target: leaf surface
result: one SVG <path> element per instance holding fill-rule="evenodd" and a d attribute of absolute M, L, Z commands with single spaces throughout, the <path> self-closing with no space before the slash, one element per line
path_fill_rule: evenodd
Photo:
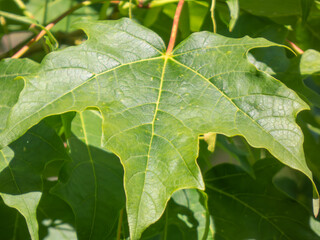
<path fill-rule="evenodd" d="M 128 220 L 132 239 L 139 239 L 144 229 L 160 218 L 171 195 L 179 189 L 192 188 L 204 189 L 204 183 L 198 166 L 195 161 L 198 154 L 198 135 L 210 132 L 220 133 L 228 136 L 241 135 L 254 147 L 265 148 L 281 161 L 293 168 L 300 170 L 312 179 L 311 173 L 306 165 L 302 147 L 303 137 L 300 129 L 294 121 L 298 112 L 308 107 L 295 93 L 280 82 L 266 74 L 257 70 L 246 58 L 247 52 L 254 48 L 278 45 L 261 38 L 255 39 L 247 37 L 239 39 L 232 39 L 206 32 L 193 34 L 179 45 L 170 56 L 166 55 L 163 40 L 153 32 L 127 19 L 117 21 L 89 22 L 80 24 L 90 38 L 83 44 L 49 54 L 43 61 L 36 73 L 24 77 L 26 84 L 20 95 L 19 100 L 11 110 L 6 129 L 0 133 L 0 146 L 5 146 L 43 118 L 50 115 L 73 111 L 82 111 L 90 106 L 100 109 L 103 119 L 104 146 L 120 157 L 125 170 L 124 181 L 127 203 Z"/>

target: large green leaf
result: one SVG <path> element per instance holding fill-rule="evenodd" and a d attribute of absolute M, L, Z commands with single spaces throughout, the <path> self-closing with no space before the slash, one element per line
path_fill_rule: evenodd
<path fill-rule="evenodd" d="M 72 131 L 74 135 L 68 139 L 68 143 L 70 150 L 70 155 L 73 161 L 65 165 L 60 176 L 60 183 L 54 188 L 52 192 L 60 197 L 68 203 L 73 209 L 76 219 L 76 226 L 78 239 L 83 240 L 95 239 L 99 240 L 106 239 L 112 239 L 111 233 L 116 226 L 120 210 L 124 207 L 125 201 L 123 187 L 123 170 L 118 158 L 101 147 L 102 139 L 102 119 L 100 114 L 94 111 L 86 111 L 77 115 L 72 123 Z"/>
<path fill-rule="evenodd" d="M 215 228 L 215 239 L 231 240 L 254 239 L 264 240 L 271 239 L 301 239 L 316 240 L 320 239 L 319 235 L 312 231 L 309 224 L 310 219 L 313 219 L 309 203 L 309 209 L 297 202 L 280 191 L 274 186 L 272 181 L 273 177 L 281 168 L 281 164 L 273 159 L 265 159 L 257 162 L 254 167 L 255 170 L 256 180 L 252 179 L 248 174 L 232 165 L 223 165 L 213 168 L 206 176 L 206 185 L 209 198 L 209 210 L 214 220 Z"/>
<path fill-rule="evenodd" d="M 29 230 L 31 236 L 33 240 L 38 239 L 38 225 L 36 217 L 36 210 L 42 194 L 42 174 L 47 164 L 53 161 L 63 160 L 67 159 L 62 142 L 53 130 L 47 127 L 45 124 L 41 123 L 28 131 L 25 135 L 10 145 L 10 147 L 6 147 L 0 151 L 0 195 L 8 206 L 15 208 L 25 217 Z"/>
<path fill-rule="evenodd" d="M 193 34 L 176 48 L 172 55 L 166 55 L 163 41 L 153 32 L 127 19 L 115 21 L 81 23 L 81 26 L 89 36 L 89 40 L 82 45 L 49 54 L 43 61 L 36 73 L 24 77 L 26 84 L 20 95 L 19 100 L 11 110 L 6 129 L 0 133 L 0 146 L 4 146 L 20 136 L 29 128 L 46 116 L 71 111 L 82 111 L 89 107 L 96 107 L 101 111 L 103 120 L 104 146 L 121 158 L 125 171 L 124 182 L 127 199 L 127 211 L 132 239 L 139 239 L 143 230 L 161 216 L 170 197 L 177 190 L 187 188 L 205 189 L 201 173 L 195 161 L 198 153 L 198 135 L 210 132 L 221 133 L 228 136 L 241 135 L 253 146 L 266 148 L 277 158 L 284 163 L 303 172 L 312 180 L 312 175 L 306 164 L 302 147 L 303 137 L 300 129 L 295 123 L 295 117 L 298 112 L 308 107 L 295 93 L 280 82 L 255 68 L 246 58 L 247 52 L 253 48 L 277 45 L 262 38 L 254 39 L 247 37 L 239 39 L 231 39 L 207 32 Z"/>

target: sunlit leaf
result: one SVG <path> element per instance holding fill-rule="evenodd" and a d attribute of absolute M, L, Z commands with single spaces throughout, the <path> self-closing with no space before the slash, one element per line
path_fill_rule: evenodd
<path fill-rule="evenodd" d="M 198 154 L 198 136 L 209 132 L 220 133 L 228 136 L 241 135 L 254 147 L 265 148 L 283 163 L 304 173 L 312 180 L 312 175 L 306 164 L 302 147 L 303 137 L 300 129 L 295 122 L 295 118 L 299 111 L 308 109 L 308 105 L 299 98 L 296 93 L 277 80 L 258 70 L 247 60 L 246 55 L 251 49 L 278 45 L 262 38 L 254 39 L 248 37 L 233 39 L 206 32 L 195 33 L 177 46 L 172 55 L 166 55 L 163 40 L 153 32 L 128 19 L 123 19 L 118 21 L 90 22 L 80 24 L 90 38 L 84 44 L 47 55 L 35 73 L 24 77 L 25 85 L 16 104 L 11 108 L 6 127 L 0 134 L 0 144 L 3 148 L 46 116 L 71 111 L 82 111 L 89 107 L 98 108 L 103 118 L 103 145 L 109 150 L 119 156 L 124 168 L 124 183 L 127 200 L 126 204 L 131 235 L 132 239 L 139 239 L 145 229 L 160 218 L 171 195 L 179 189 L 192 188 L 205 189 L 200 170 L 195 161 Z"/>

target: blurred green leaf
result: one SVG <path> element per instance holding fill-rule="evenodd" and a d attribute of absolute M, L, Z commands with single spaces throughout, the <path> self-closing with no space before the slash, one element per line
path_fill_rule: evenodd
<path fill-rule="evenodd" d="M 226 0 L 226 2 L 229 8 L 230 12 L 230 16 L 229 31 L 232 31 L 235 25 L 239 15 L 239 0 Z"/>
<path fill-rule="evenodd" d="M 303 54 L 300 61 L 300 70 L 301 74 L 306 75 L 311 75 L 316 73 L 320 74 L 320 52 L 310 49 L 303 53 Z"/>

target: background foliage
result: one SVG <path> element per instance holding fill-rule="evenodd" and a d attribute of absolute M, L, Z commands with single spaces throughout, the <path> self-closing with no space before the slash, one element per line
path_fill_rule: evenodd
<path fill-rule="evenodd" d="M 172 176 L 183 180 L 179 188 L 194 187 L 175 191 L 165 207 L 166 199 L 159 200 L 159 216 L 149 220 L 133 220 L 128 203 L 134 205 L 141 195 L 134 186 L 125 190 L 123 177 L 126 172 L 116 155 L 110 151 L 117 148 L 101 145 L 108 133 L 116 131 L 122 120 L 116 119 L 116 124 L 103 128 L 103 111 L 85 107 L 56 110 L 50 109 L 31 123 L 7 129 L 18 122 L 19 117 L 33 112 L 16 104 L 33 84 L 27 87 L 21 77 L 29 83 L 37 82 L 32 77 L 35 72 L 43 74 L 41 80 L 49 86 L 62 76 L 61 72 L 55 76 L 45 77 L 54 57 L 58 55 L 58 66 L 63 68 L 68 55 L 75 61 L 80 48 L 84 46 L 101 49 L 117 56 L 122 56 L 129 65 L 134 57 L 125 54 L 133 46 L 142 59 L 153 56 L 149 46 L 136 41 L 126 43 L 125 39 L 106 31 L 100 31 L 92 20 L 115 20 L 130 16 L 133 20 L 146 28 L 127 20 L 132 33 L 144 37 L 153 36 L 150 42 L 158 44 L 155 48 L 162 50 L 161 39 L 168 45 L 173 20 L 178 0 L 90 1 L 58 22 L 45 37 L 31 47 L 21 60 L 4 59 L 0 63 L 0 156 L 0 239 L 130 239 L 128 222 L 138 222 L 135 228 L 131 227 L 131 238 L 136 239 L 320 239 L 319 217 L 315 218 L 313 212 L 318 205 L 312 200 L 313 192 L 311 181 L 301 171 L 311 177 L 310 168 L 315 183 L 319 190 L 320 172 L 320 52 L 320 2 L 316 0 L 248 0 L 186 1 L 181 14 L 176 45 L 185 40 L 184 44 L 177 48 L 176 53 L 183 53 L 184 49 L 202 48 L 240 41 L 242 46 L 214 52 L 205 51 L 200 54 L 177 58 L 164 63 L 144 63 L 144 74 L 156 74 L 158 68 L 176 61 L 188 65 L 191 58 L 190 69 L 198 62 L 206 60 L 204 54 L 220 54 L 216 61 L 201 67 L 204 78 L 211 71 L 219 69 L 234 71 L 234 62 L 222 58 L 229 52 L 233 51 L 235 61 L 247 72 L 226 77 L 223 82 L 229 92 L 246 91 L 252 86 L 260 87 L 262 91 L 272 90 L 253 84 L 263 80 L 276 84 L 275 77 L 294 91 L 283 86 L 279 96 L 290 96 L 301 105 L 290 108 L 291 123 L 295 121 L 292 116 L 293 112 L 304 136 L 303 149 L 308 168 L 301 167 L 277 153 L 276 147 L 266 144 L 260 144 L 257 134 L 250 137 L 251 126 L 246 122 L 248 131 L 240 136 L 226 137 L 237 134 L 226 129 L 227 123 L 220 124 L 217 132 L 225 134 L 200 136 L 198 162 L 203 178 L 204 190 L 194 189 L 200 185 L 186 183 L 188 175 Z M 82 2 L 74 0 L 0 0 L 0 41 L 0 58 L 9 58 L 21 48 L 23 44 L 66 11 Z M 295 145 L 291 152 L 300 164 L 303 160 L 303 151 L 298 148 L 302 138 L 289 137 Z M 189 37 L 193 32 L 216 30 L 221 37 L 210 40 L 211 33 L 203 33 Z M 50 96 L 51 92 L 40 95 L 33 92 L 32 97 L 38 99 L 39 103 Z M 137 145 L 137 139 L 127 137 L 124 145 Z M 141 75 L 141 67 L 132 66 L 131 72 Z M 242 86 L 232 84 L 233 78 L 242 79 Z M 200 130 L 212 131 L 207 127 L 201 129 L 201 121 L 194 122 Z M 79 22 L 81 28 L 87 26 L 89 37 L 79 29 Z M 134 188 L 132 200 L 124 195 Z M 189 94 L 198 95 L 196 89 L 188 88 Z M 254 79 L 252 85 L 243 84 L 247 79 Z M 185 66 L 180 70 L 182 74 L 189 75 Z M 92 60 L 92 65 L 99 69 L 99 63 Z M 214 4 L 214 23 L 210 10 Z M 194 154 L 191 149 L 197 145 L 184 145 Z M 14 120 L 10 126 L 6 119 L 10 117 Z M 160 38 L 146 29 L 147 28 L 158 34 Z M 142 208 L 151 214 L 148 206 Z M 208 94 L 203 102 L 213 96 Z M 297 114 L 301 109 L 311 109 Z M 224 115 L 228 115 L 227 111 L 220 110 Z M 86 94 L 93 89 L 87 87 Z M 288 143 L 279 139 L 284 146 Z M 46 55 L 46 61 L 39 65 Z M 275 98 L 276 93 L 272 92 L 271 97 Z M 284 106 L 292 106 L 287 101 Z M 38 91 L 42 85 L 35 86 Z M 128 70 L 119 73 L 127 74 Z"/>

